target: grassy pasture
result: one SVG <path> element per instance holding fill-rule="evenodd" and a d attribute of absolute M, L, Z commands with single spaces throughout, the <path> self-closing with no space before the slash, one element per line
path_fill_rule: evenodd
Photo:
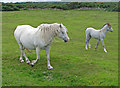
<path fill-rule="evenodd" d="M 2 20 L 3 18 L 2 27 L 2 81 L 2 86 L 73 86 L 77 85 L 86 86 L 117 86 L 118 84 L 118 13 L 116 12 L 94 11 L 96 10 L 83 11 L 77 10 L 65 10 L 67 11 L 61 10 L 31 10 L 27 11 L 15 11 L 3 12 L 2 15 L 3 15 Z M 19 59 L 20 53 L 19 47 L 13 35 L 13 33 L 17 25 L 28 24 L 36 28 L 39 24 L 44 23 L 53 23 L 55 22 L 62 23 L 66 26 L 68 30 L 68 34 L 71 40 L 67 43 L 65 43 L 61 40 L 57 38 L 54 39 L 51 48 L 50 56 L 51 58 L 51 63 L 54 68 L 53 70 L 48 70 L 47 67 L 47 63 L 45 51 L 43 50 L 40 55 L 41 59 L 36 63 L 34 67 L 32 67 L 25 63 L 20 63 Z M 86 52 L 85 47 L 85 29 L 88 27 L 93 27 L 97 29 L 99 29 L 107 22 L 111 23 L 112 27 L 114 31 L 113 33 L 107 32 L 107 34 L 105 38 L 105 44 L 106 48 L 108 51 L 108 53 L 105 53 L 102 46 L 101 41 L 96 52 L 94 48 L 97 42 L 97 40 L 93 39 L 90 40 L 92 48 Z M 36 55 L 35 51 L 32 51 L 32 53 L 28 53 L 26 50 L 26 54 L 30 60 L 32 60 L 36 59 Z"/>

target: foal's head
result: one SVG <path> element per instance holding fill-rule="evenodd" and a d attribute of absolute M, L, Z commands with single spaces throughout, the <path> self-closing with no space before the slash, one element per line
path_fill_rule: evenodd
<path fill-rule="evenodd" d="M 109 23 L 105 24 L 107 25 L 107 31 L 113 32 L 113 30 L 110 24 Z"/>

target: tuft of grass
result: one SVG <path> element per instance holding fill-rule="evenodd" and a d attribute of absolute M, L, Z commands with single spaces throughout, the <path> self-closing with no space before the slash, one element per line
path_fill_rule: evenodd
<path fill-rule="evenodd" d="M 74 85 L 81 86 L 117 86 L 118 84 L 118 13 L 116 12 L 94 11 L 90 10 L 89 11 L 71 10 L 65 10 L 67 11 L 59 10 L 31 10 L 27 11 L 15 11 L 3 12 L 2 35 L 2 78 L 3 76 L 2 82 L 2 86 L 76 86 Z M 19 47 L 14 37 L 13 33 L 16 27 L 19 25 L 27 24 L 36 27 L 42 23 L 53 23 L 55 22 L 62 23 L 67 27 L 70 40 L 68 43 L 65 43 L 61 40 L 57 38 L 54 39 L 51 48 L 50 56 L 51 58 L 51 63 L 54 68 L 53 70 L 48 70 L 47 67 L 47 63 L 45 51 L 41 51 L 40 58 L 40 60 L 36 63 L 34 67 L 32 67 L 25 63 L 20 63 L 19 59 L 20 53 Z M 109 53 L 105 53 L 103 50 L 102 44 L 100 43 L 96 52 L 94 48 L 97 42 L 97 40 L 93 39 L 92 38 L 90 42 L 92 47 L 90 50 L 86 51 L 85 48 L 85 29 L 88 27 L 93 27 L 97 29 L 100 29 L 104 24 L 109 22 L 111 24 L 114 32 L 110 33 L 108 32 L 105 38 L 105 46 Z M 27 57 L 31 60 L 32 60 L 36 59 L 36 55 L 35 51 L 31 51 L 33 52 L 31 53 L 26 52 Z"/>

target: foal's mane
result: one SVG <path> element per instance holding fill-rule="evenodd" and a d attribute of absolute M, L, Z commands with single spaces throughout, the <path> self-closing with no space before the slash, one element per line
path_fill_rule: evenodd
<path fill-rule="evenodd" d="M 107 24 L 104 24 L 102 28 L 100 30 L 106 25 L 111 26 L 109 23 L 105 23 Z"/>

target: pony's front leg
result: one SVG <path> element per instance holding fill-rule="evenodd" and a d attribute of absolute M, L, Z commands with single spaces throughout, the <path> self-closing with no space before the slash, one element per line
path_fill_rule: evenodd
<path fill-rule="evenodd" d="M 96 45 L 95 50 L 97 50 L 97 46 L 99 45 L 100 39 L 99 39 Z"/>
<path fill-rule="evenodd" d="M 48 68 L 49 69 L 53 69 L 53 68 L 50 64 L 50 54 L 49 56 L 50 51 L 50 47 L 49 45 L 46 49 L 47 60 Z"/>
<path fill-rule="evenodd" d="M 104 48 L 104 50 L 107 54 L 107 52 L 106 48 L 105 50 L 104 39 L 101 39 L 102 44 Z"/>
<path fill-rule="evenodd" d="M 32 61 L 31 66 L 35 66 L 34 65 L 40 58 L 40 48 L 38 46 L 36 49 L 37 59 Z"/>

